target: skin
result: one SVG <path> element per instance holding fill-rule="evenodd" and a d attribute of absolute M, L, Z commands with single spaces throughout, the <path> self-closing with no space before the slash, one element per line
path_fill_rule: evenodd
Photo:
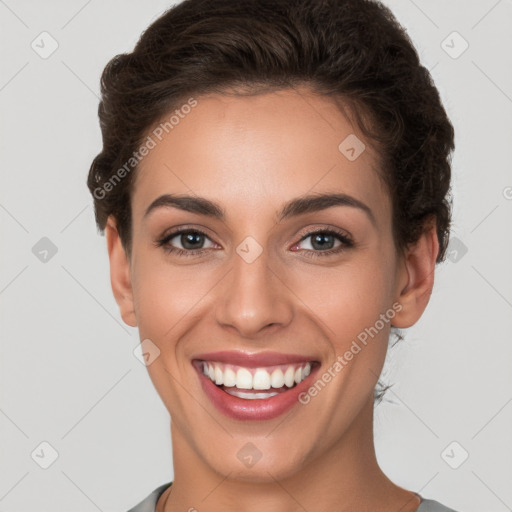
<path fill-rule="evenodd" d="M 351 511 L 414 512 L 421 503 L 417 495 L 391 482 L 377 464 L 373 439 L 373 392 L 384 363 L 390 331 L 389 322 L 309 404 L 294 406 L 291 413 L 272 420 L 243 422 L 226 417 L 216 409 L 203 392 L 190 359 L 201 352 L 222 350 L 273 351 L 314 356 L 325 369 L 348 350 L 353 340 L 397 302 L 403 307 L 390 322 L 398 328 L 409 328 L 420 318 L 432 292 L 435 262 L 439 247 L 433 223 L 415 244 L 399 255 L 393 242 L 390 197 L 376 172 L 380 160 L 367 141 L 365 151 L 354 161 L 349 161 L 337 147 L 351 133 L 364 141 L 364 135 L 326 99 L 304 88 L 242 97 L 214 95 L 197 97 L 198 104 L 144 159 L 138 168 L 132 196 L 133 240 L 131 257 L 126 255 L 118 235 L 114 218 L 110 216 L 106 230 L 112 288 L 124 322 L 139 328 L 141 341 L 149 337 L 161 352 L 147 370 L 170 414 L 175 483 L 158 501 L 157 512 L 197 511 Z M 336 206 L 277 222 L 277 213 L 287 201 L 308 193 L 344 192 L 365 203 L 373 213 L 375 225 L 362 210 L 348 206 Z M 160 207 L 144 218 L 145 209 L 163 193 L 200 196 L 216 202 L 227 212 L 224 221 L 170 207 Z M 154 243 L 173 228 L 185 225 L 205 232 L 204 253 L 190 257 L 168 254 Z M 348 233 L 356 244 L 335 255 L 307 258 L 333 247 L 318 248 L 309 232 L 333 227 Z M 248 235 L 254 238 L 264 250 L 256 260 L 248 264 L 235 250 Z M 250 468 L 241 463 L 236 453 L 249 441 L 262 453 L 261 459 Z M 183 249 L 183 236 L 171 239 L 174 246 Z M 334 249 L 343 242 L 333 238 Z"/>

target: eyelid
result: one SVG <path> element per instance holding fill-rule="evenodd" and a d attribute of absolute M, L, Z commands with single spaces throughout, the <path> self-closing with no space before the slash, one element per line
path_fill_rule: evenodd
<path fill-rule="evenodd" d="M 353 243 L 353 237 L 345 230 L 337 227 L 327 225 L 318 225 L 315 227 L 309 228 L 304 228 L 298 236 L 300 237 L 297 243 L 302 241 L 309 236 L 319 233 L 331 233 L 344 238 Z M 195 225 L 183 225 L 165 230 L 163 234 L 158 237 L 158 241 L 169 238 L 172 235 L 171 239 L 185 232 L 196 232 L 205 236 L 218 245 L 221 245 L 216 242 L 214 242 L 208 232 L 208 228 L 202 226 L 198 227 Z"/>
<path fill-rule="evenodd" d="M 296 246 L 308 238 L 317 234 L 325 234 L 336 237 L 341 244 L 330 249 L 317 251 L 313 249 L 301 249 L 293 252 L 300 252 L 302 257 L 303 256 L 313 260 L 319 258 L 326 258 L 339 255 L 354 247 L 355 243 L 350 233 L 340 228 L 332 226 L 327 227 L 325 225 L 312 228 L 305 228 L 306 231 L 301 234 L 299 240 L 292 247 Z M 201 235 L 207 238 L 215 245 L 220 245 L 211 238 L 203 227 L 199 228 L 195 226 L 182 225 L 168 230 L 154 243 L 158 248 L 162 248 L 166 253 L 180 257 L 199 257 L 204 253 L 211 253 L 211 247 L 190 250 L 177 247 L 171 246 L 169 241 L 183 233 L 193 233 Z"/>
<path fill-rule="evenodd" d="M 341 237 L 354 244 L 353 236 L 347 231 L 341 228 L 329 225 L 319 225 L 309 228 L 304 228 L 304 232 L 300 236 L 300 242 L 309 236 L 319 233 L 331 233 Z"/>
<path fill-rule="evenodd" d="M 174 238 L 184 233 L 190 233 L 190 232 L 202 235 L 209 239 L 212 243 L 216 245 L 221 245 L 214 241 L 207 231 L 210 231 L 206 228 L 202 227 L 199 228 L 195 226 L 189 225 L 182 225 L 176 227 L 165 230 L 163 234 L 158 237 L 154 243 L 158 247 L 164 246 L 170 242 Z M 193 250 L 186 250 L 178 248 L 174 249 L 187 252 L 193 254 L 210 248 L 205 248 Z"/>

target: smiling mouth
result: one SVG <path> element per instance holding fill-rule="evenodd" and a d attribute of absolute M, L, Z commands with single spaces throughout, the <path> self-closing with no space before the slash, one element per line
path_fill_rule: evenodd
<path fill-rule="evenodd" d="M 197 364 L 200 371 L 219 388 L 232 396 L 248 400 L 267 399 L 288 391 L 296 386 L 310 375 L 312 369 L 320 363 L 314 361 L 298 363 L 293 363 L 271 366 L 250 368 L 221 362 L 198 360 Z"/>

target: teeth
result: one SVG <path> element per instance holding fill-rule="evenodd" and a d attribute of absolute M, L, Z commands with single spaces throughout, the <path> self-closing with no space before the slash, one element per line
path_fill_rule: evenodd
<path fill-rule="evenodd" d="M 234 371 L 230 368 L 228 368 L 224 371 L 223 378 L 224 382 L 222 383 L 227 387 L 235 387 L 236 385 L 237 380 L 237 376 Z"/>
<path fill-rule="evenodd" d="M 203 373 L 213 381 L 216 385 L 223 385 L 228 388 L 233 388 L 249 390 L 268 390 L 272 388 L 277 389 L 282 388 L 285 384 L 289 389 L 303 380 L 311 373 L 311 363 L 301 364 L 280 365 L 273 370 L 268 370 L 265 368 L 252 368 L 252 369 L 221 363 L 203 361 Z M 272 392 L 266 393 L 246 393 L 233 390 L 229 390 L 230 394 L 244 398 L 248 395 L 251 397 L 267 398 L 276 394 Z"/>
<path fill-rule="evenodd" d="M 294 381 L 295 373 L 294 367 L 290 366 L 286 371 L 284 375 L 285 383 L 286 387 L 291 387 L 294 385 Z"/>
<path fill-rule="evenodd" d="M 227 389 L 226 392 L 231 395 L 239 398 L 248 399 L 266 399 L 274 396 L 280 394 L 276 392 L 266 392 L 256 393 L 240 391 L 236 388 L 233 389 Z"/>
<path fill-rule="evenodd" d="M 253 377 L 253 381 L 252 388 L 258 390 L 265 390 L 270 389 L 271 385 L 271 376 L 267 371 L 262 369 L 257 369 Z"/>
<path fill-rule="evenodd" d="M 274 388 L 280 388 L 284 386 L 285 381 L 283 372 L 281 369 L 277 369 L 272 372 L 271 379 L 271 386 Z"/>
<path fill-rule="evenodd" d="M 222 385 L 223 383 L 223 373 L 221 369 L 217 366 L 215 366 L 214 369 L 215 383 L 218 385 Z"/>
<path fill-rule="evenodd" d="M 240 368 L 237 372 L 236 377 L 236 387 L 240 389 L 252 389 L 253 385 L 253 378 L 249 370 L 244 368 Z"/>

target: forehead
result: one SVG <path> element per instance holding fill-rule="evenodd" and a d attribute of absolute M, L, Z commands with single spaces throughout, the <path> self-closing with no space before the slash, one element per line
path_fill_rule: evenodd
<path fill-rule="evenodd" d="M 136 174 L 132 198 L 134 217 L 142 215 L 144 209 L 157 197 L 166 193 L 194 195 L 206 197 L 224 205 L 228 214 L 231 207 L 260 213 L 267 205 L 275 210 L 291 198 L 315 192 L 339 192 L 353 196 L 371 206 L 377 218 L 387 215 L 390 207 L 388 195 L 377 174 L 378 156 L 356 126 L 347 119 L 331 100 L 299 89 L 265 93 L 249 96 L 230 96 L 218 95 L 198 96 L 194 107 L 168 113 L 147 134 L 153 140 L 152 148 L 139 164 Z"/>

